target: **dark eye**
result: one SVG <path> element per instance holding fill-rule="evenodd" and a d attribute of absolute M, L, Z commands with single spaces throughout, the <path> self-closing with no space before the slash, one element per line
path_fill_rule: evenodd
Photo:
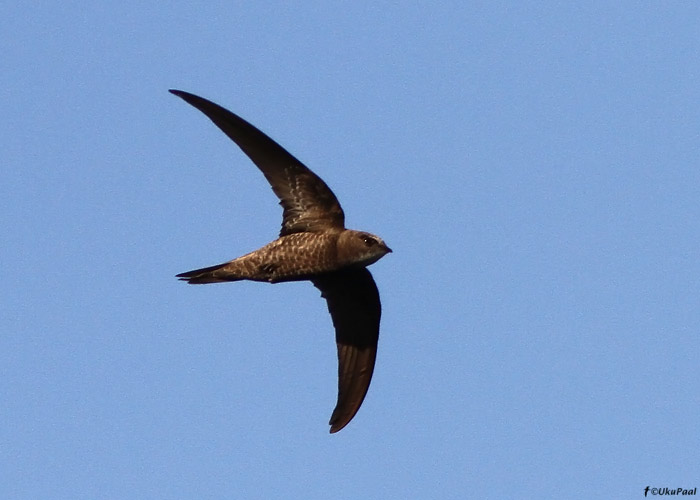
<path fill-rule="evenodd" d="M 375 245 L 379 242 L 375 239 L 369 236 L 363 234 L 362 239 L 366 246 L 370 247 Z"/>

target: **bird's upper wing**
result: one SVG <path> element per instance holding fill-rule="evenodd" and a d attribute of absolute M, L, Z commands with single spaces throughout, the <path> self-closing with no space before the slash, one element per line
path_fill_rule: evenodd
<path fill-rule="evenodd" d="M 231 139 L 240 147 L 243 151 L 261 170 L 279 199 L 284 211 L 280 236 L 304 231 L 317 232 L 333 228 L 344 228 L 344 214 L 336 197 L 322 180 L 292 155 L 261 131 L 235 114 L 208 100 L 180 90 L 169 90 L 198 109 L 208 117 Z"/>
<path fill-rule="evenodd" d="M 338 394 L 337 404 L 330 419 L 331 433 L 337 432 L 350 422 L 360 407 L 368 390 L 372 376 L 376 358 L 381 310 L 380 300 L 378 290 L 370 272 L 365 268 L 343 270 L 325 274 L 312 278 L 313 284 L 322 291 L 322 296 L 326 299 L 336 332 L 336 337 L 339 367 Z"/>

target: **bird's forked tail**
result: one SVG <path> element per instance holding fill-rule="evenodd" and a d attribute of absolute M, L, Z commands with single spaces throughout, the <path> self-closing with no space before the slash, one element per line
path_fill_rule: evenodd
<path fill-rule="evenodd" d="M 176 275 L 181 280 L 186 281 L 190 284 L 203 284 L 225 282 L 241 280 L 242 278 L 231 272 L 231 269 L 228 269 L 230 262 L 190 271 Z"/>

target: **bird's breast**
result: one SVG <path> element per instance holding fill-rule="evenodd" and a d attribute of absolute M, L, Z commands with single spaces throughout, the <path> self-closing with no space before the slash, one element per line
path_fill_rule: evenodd
<path fill-rule="evenodd" d="M 315 275 L 338 269 L 337 246 L 337 236 L 333 235 L 310 233 L 298 233 L 281 237 L 255 252 L 260 260 L 260 265 L 269 271 L 266 280 L 272 282 L 308 279 Z"/>

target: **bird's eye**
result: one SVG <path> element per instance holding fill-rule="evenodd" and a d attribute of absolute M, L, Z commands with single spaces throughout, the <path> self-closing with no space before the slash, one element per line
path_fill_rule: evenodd
<path fill-rule="evenodd" d="M 370 247 L 375 245 L 379 242 L 375 239 L 369 236 L 363 234 L 362 239 L 366 246 Z"/>

